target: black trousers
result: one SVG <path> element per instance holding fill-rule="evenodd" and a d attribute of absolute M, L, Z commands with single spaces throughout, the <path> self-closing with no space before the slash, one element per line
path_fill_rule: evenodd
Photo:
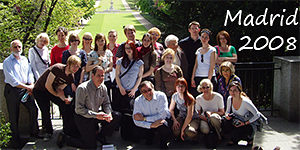
<path fill-rule="evenodd" d="M 39 131 L 38 126 L 37 118 L 38 114 L 38 110 L 32 97 L 33 96 L 29 96 L 26 102 L 21 102 L 21 97 L 25 94 L 27 90 L 20 88 L 10 86 L 12 85 L 6 84 L 5 87 L 4 91 L 4 95 L 6 99 L 7 107 L 9 115 L 9 121 L 11 125 L 10 127 L 12 132 L 12 140 L 16 145 L 17 147 L 20 142 L 19 130 L 18 129 L 19 121 L 18 123 L 19 117 L 19 111 L 20 103 L 21 103 L 25 106 L 28 111 L 30 115 L 30 122 L 29 120 L 31 135 L 37 135 Z"/>
<path fill-rule="evenodd" d="M 119 88 L 113 88 L 112 92 L 113 96 L 112 105 L 112 109 L 115 111 L 121 112 L 122 114 L 127 113 L 132 114 L 133 110 L 134 100 L 136 98 L 132 98 L 128 96 L 128 91 L 125 95 L 121 95 Z M 139 91 L 138 91 L 135 93 L 135 97 L 137 97 L 139 95 Z"/>
<path fill-rule="evenodd" d="M 34 89 L 33 92 L 34 96 L 41 111 L 42 115 L 42 121 L 43 129 L 45 129 L 47 133 L 51 134 L 53 133 L 53 129 L 50 116 L 50 101 L 51 101 L 57 105 L 59 106 L 59 110 L 63 120 L 63 130 L 65 134 L 73 136 L 78 136 L 79 134 L 79 132 L 75 124 L 74 117 L 74 112 L 75 114 L 74 107 L 73 108 L 71 104 L 65 104 L 65 102 L 60 99 L 60 98 L 53 95 L 49 92 L 47 91 L 43 91 Z"/>
<path fill-rule="evenodd" d="M 233 119 L 229 120 L 226 120 L 222 122 L 222 134 L 229 138 L 232 142 L 237 143 L 241 140 L 249 141 L 253 140 L 253 131 L 254 133 L 253 127 L 249 124 L 244 126 L 238 127 L 234 127 L 236 126 L 232 125 L 232 121 Z"/>
<path fill-rule="evenodd" d="M 137 132 L 139 136 L 138 138 L 141 139 L 146 139 L 148 143 L 149 142 L 152 143 L 155 133 L 156 131 L 159 135 L 160 141 L 160 147 L 163 148 L 167 143 L 171 141 L 172 135 L 171 128 L 169 126 L 172 124 L 168 124 L 168 126 L 164 124 L 156 128 L 146 129 L 148 128 L 137 127 Z"/>
<path fill-rule="evenodd" d="M 97 136 L 111 136 L 116 127 L 118 127 L 120 123 L 121 119 L 121 114 L 118 112 L 112 112 L 112 114 L 113 120 L 109 123 L 103 120 L 99 120 L 94 118 L 86 118 L 80 115 L 76 114 L 75 115 L 75 121 L 80 133 L 80 138 L 70 137 L 72 136 L 66 136 L 65 141 L 67 145 L 80 148 L 91 149 L 96 149 L 97 145 Z M 96 133 L 100 130 L 99 129 L 98 123 L 101 123 L 101 130 L 99 134 Z"/>

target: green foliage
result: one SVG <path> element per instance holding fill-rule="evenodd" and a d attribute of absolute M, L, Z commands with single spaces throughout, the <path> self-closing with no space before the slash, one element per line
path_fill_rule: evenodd
<path fill-rule="evenodd" d="M 11 132 L 10 128 L 10 124 L 9 122 L 5 122 L 5 120 L 3 115 L 1 111 L 0 112 L 0 148 L 2 147 L 6 147 L 9 142 L 11 138 L 10 134 Z"/>
<path fill-rule="evenodd" d="M 12 1 L 8 0 L 3 0 L 5 1 L 0 1 L 0 24 L 1 28 L 0 33 L 0 63 L 10 54 L 9 48 L 11 40 L 18 39 L 23 43 L 23 51 L 26 56 L 29 48 L 35 45 L 35 39 L 38 34 L 45 32 L 49 35 L 50 39 L 50 44 L 49 48 L 56 43 L 55 37 L 55 31 L 58 26 L 63 26 L 70 30 L 79 26 L 79 22 L 81 18 L 87 18 L 94 14 L 94 0 L 85 0 L 81 1 L 71 0 L 25 0 L 27 1 L 19 0 Z"/>

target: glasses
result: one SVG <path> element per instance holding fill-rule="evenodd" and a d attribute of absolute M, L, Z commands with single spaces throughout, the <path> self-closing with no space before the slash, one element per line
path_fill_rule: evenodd
<path fill-rule="evenodd" d="M 185 88 L 185 85 L 177 85 L 177 87 L 181 88 Z"/>
<path fill-rule="evenodd" d="M 126 49 L 131 50 L 131 47 L 125 47 L 125 51 Z"/>
<path fill-rule="evenodd" d="M 173 59 L 173 57 L 171 56 L 167 57 L 164 58 L 168 59 Z"/>
<path fill-rule="evenodd" d="M 225 40 L 227 38 L 221 37 L 223 38 L 219 38 L 219 40 Z"/>
<path fill-rule="evenodd" d="M 143 93 L 147 93 L 153 90 L 150 88 L 146 90 L 142 90 L 141 92 Z"/>
<path fill-rule="evenodd" d="M 21 48 L 21 46 L 13 46 L 13 48 Z"/>
<path fill-rule="evenodd" d="M 150 34 L 154 36 L 159 36 L 159 34 L 154 33 Z"/>
<path fill-rule="evenodd" d="M 201 54 L 201 61 L 203 64 L 204 60 L 204 56 L 205 55 Z"/>
<path fill-rule="evenodd" d="M 93 39 L 89 38 L 83 37 L 84 40 L 91 41 Z"/>
<path fill-rule="evenodd" d="M 210 87 L 208 86 L 205 86 L 201 87 L 201 89 L 210 89 Z"/>
<path fill-rule="evenodd" d="M 69 42 L 79 42 L 79 40 L 72 40 Z"/>

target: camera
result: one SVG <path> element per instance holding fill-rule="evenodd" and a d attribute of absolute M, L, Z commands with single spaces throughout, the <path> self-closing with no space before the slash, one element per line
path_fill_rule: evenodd
<path fill-rule="evenodd" d="M 241 124 L 240 120 L 237 119 L 233 119 L 232 125 L 233 124 L 235 126 L 239 126 Z"/>

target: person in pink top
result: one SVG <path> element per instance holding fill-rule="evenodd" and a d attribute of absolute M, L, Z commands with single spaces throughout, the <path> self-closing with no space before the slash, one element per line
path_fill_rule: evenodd
<path fill-rule="evenodd" d="M 69 49 L 69 45 L 66 42 L 66 38 L 68 34 L 68 32 L 66 28 L 62 27 L 58 27 L 58 30 L 57 28 L 56 33 L 58 40 L 59 43 L 52 48 L 50 56 L 51 62 L 50 66 L 51 66 L 57 63 L 62 63 L 62 55 L 63 51 L 67 50 Z"/>

